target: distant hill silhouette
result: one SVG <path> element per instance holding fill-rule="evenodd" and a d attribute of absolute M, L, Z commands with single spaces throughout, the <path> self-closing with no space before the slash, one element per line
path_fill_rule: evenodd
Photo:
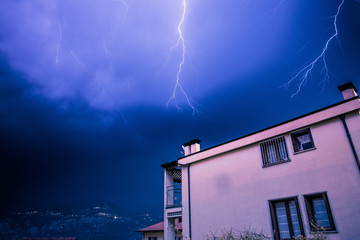
<path fill-rule="evenodd" d="M 16 211 L 12 210 L 8 210 L 6 214 L 3 214 L 0 220 L 0 239 L 13 239 L 39 237 L 75 237 L 79 240 L 87 240 L 91 239 L 96 240 L 134 240 L 141 239 L 141 235 L 135 231 L 163 220 L 163 211 L 162 204 L 157 204 L 148 208 L 131 211 L 123 209 L 112 203 L 93 202 L 90 204 L 85 204 L 82 206 L 73 206 L 53 205 L 36 209 L 24 205 L 21 210 Z M 21 200 L 14 199 L 14 208 L 20 203 L 22 204 Z M 11 201 L 10 197 L 5 201 Z"/>

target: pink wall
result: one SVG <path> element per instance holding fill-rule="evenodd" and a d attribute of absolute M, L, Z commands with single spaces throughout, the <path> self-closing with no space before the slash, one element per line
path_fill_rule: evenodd
<path fill-rule="evenodd" d="M 202 161 L 191 163 L 191 198 L 192 220 L 192 239 L 203 239 L 206 234 L 228 228 L 242 229 L 250 227 L 259 231 L 263 230 L 267 235 L 272 236 L 272 228 L 268 200 L 297 196 L 301 213 L 302 221 L 308 235 L 309 224 L 304 203 L 303 194 L 308 194 L 320 192 L 327 192 L 328 197 L 338 233 L 331 234 L 331 239 L 336 240 L 357 239 L 353 236 L 360 236 L 360 173 L 355 162 L 343 125 L 339 118 L 332 118 L 310 126 L 316 149 L 294 155 L 289 131 L 285 133 L 287 146 L 291 162 L 284 163 L 279 165 L 263 168 L 259 143 L 254 143 Z M 347 122 L 358 153 L 360 153 L 360 116 L 357 111 L 346 115 Z M 183 174 L 183 227 L 184 235 L 188 235 L 187 196 L 187 171 L 184 167 Z M 195 154 L 178 162 L 185 163 L 202 156 Z M 228 150 L 229 146 L 225 144 L 213 150 L 219 153 L 223 150 Z M 323 116 L 324 112 L 317 115 Z M 281 133 L 281 128 L 276 131 Z M 269 132 L 274 135 L 274 130 Z"/>

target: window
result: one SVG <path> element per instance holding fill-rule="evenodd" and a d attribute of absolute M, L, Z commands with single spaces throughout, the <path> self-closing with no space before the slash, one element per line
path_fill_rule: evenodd
<path fill-rule="evenodd" d="M 336 230 L 335 226 L 330 207 L 326 193 L 320 193 L 318 194 L 308 195 L 304 196 L 309 222 L 310 227 L 312 231 L 334 231 Z"/>
<path fill-rule="evenodd" d="M 282 137 L 275 138 L 260 144 L 261 151 L 263 162 L 263 166 L 267 166 L 283 162 L 289 160 L 286 145 L 284 136 L 280 136 Z"/>
<path fill-rule="evenodd" d="M 299 209 L 297 198 L 289 198 L 287 199 L 278 200 L 274 201 L 270 201 L 270 208 L 274 233 L 274 237 L 276 240 L 285 239 L 293 239 L 293 238 L 301 235 L 304 236 L 304 231 L 300 214 Z"/>
<path fill-rule="evenodd" d="M 291 134 L 291 137 L 295 153 L 315 148 L 311 133 L 309 128 L 302 130 L 295 133 Z"/>

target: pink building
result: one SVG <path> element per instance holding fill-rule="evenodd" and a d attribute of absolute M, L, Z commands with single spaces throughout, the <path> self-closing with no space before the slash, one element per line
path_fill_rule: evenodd
<path fill-rule="evenodd" d="M 344 101 L 271 127 L 204 150 L 200 150 L 200 140 L 195 140 L 183 144 L 184 156 L 172 162 L 162 165 L 165 171 L 164 194 L 164 240 L 175 240 L 175 219 L 182 219 L 183 239 L 201 240 L 211 233 L 219 233 L 224 229 L 234 229 L 241 230 L 250 227 L 257 232 L 261 231 L 274 239 L 289 239 L 300 235 L 311 236 L 311 233 L 322 231 L 333 240 L 349 240 L 360 239 L 360 164 L 359 160 L 360 146 L 360 100 L 352 83 L 348 83 L 338 87 L 344 96 Z"/>

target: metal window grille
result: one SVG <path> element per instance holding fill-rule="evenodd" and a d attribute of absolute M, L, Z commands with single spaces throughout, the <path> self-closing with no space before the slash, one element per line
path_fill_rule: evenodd
<path fill-rule="evenodd" d="M 262 143 L 260 145 L 263 163 L 264 166 L 270 165 L 284 161 L 285 161 L 289 160 L 284 136 L 281 136 Z"/>
<path fill-rule="evenodd" d="M 174 182 L 178 182 L 181 183 L 181 170 L 179 169 L 172 169 L 171 171 L 173 176 Z"/>

